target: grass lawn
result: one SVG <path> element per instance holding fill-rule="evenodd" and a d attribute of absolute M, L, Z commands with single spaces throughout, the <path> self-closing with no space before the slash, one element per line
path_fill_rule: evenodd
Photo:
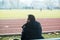
<path fill-rule="evenodd" d="M 13 19 L 11 18 L 15 19 L 13 18 L 17 19 L 15 18 L 22 19 L 26 19 L 28 14 L 32 14 L 35 15 L 36 18 L 60 18 L 60 10 L 41 10 L 43 11 L 37 10 L 16 10 L 18 9 L 14 10 L 15 9 L 11 10 L 0 10 L 0 19 L 10 19 L 8 18 Z"/>
<path fill-rule="evenodd" d="M 43 37 L 46 38 L 60 38 L 60 34 L 43 34 Z"/>
<path fill-rule="evenodd" d="M 60 34 L 42 34 L 45 39 L 50 38 L 60 38 Z M 0 36 L 0 40 L 8 40 L 19 39 L 20 40 L 21 36 L 5 36 L 7 37 L 3 37 L 1 38 Z"/>

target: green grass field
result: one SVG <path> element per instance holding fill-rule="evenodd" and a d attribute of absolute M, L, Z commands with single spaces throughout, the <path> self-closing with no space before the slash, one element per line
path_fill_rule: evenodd
<path fill-rule="evenodd" d="M 35 15 L 36 18 L 60 18 L 60 10 L 41 10 L 43 11 L 37 10 L 0 10 L 0 19 L 26 19 L 28 14 L 32 14 Z"/>
<path fill-rule="evenodd" d="M 42 34 L 45 39 L 52 38 L 60 38 L 60 34 Z M 21 36 L 8 36 L 0 38 L 0 40 L 8 40 L 19 39 L 20 40 Z"/>

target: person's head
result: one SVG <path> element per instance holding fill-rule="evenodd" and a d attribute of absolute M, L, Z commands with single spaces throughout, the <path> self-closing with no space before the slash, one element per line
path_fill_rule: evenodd
<path fill-rule="evenodd" d="M 34 15 L 30 14 L 29 16 L 28 14 L 28 21 L 27 19 L 28 22 L 35 21 L 35 19 Z"/>

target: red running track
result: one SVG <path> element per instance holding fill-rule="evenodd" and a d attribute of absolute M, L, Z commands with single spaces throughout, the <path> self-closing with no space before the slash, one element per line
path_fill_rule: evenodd
<path fill-rule="evenodd" d="M 20 34 L 22 31 L 22 27 L 21 29 L 22 25 L 27 21 L 24 19 L 3 19 L 5 20 L 1 19 L 0 20 L 0 35 L 7 34 Z M 60 18 L 43 18 L 45 19 L 40 18 L 42 19 L 37 19 L 37 21 L 41 23 L 42 28 L 43 32 L 51 32 L 60 31 Z"/>

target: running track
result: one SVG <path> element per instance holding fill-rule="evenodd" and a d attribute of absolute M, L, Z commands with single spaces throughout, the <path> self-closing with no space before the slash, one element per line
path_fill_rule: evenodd
<path fill-rule="evenodd" d="M 9 34 L 20 34 L 22 31 L 22 27 L 21 29 L 22 25 L 27 21 L 24 19 L 0 19 L 0 35 Z M 43 32 L 51 32 L 60 31 L 60 18 L 42 18 L 44 19 L 41 18 L 36 20 L 41 23 Z"/>

